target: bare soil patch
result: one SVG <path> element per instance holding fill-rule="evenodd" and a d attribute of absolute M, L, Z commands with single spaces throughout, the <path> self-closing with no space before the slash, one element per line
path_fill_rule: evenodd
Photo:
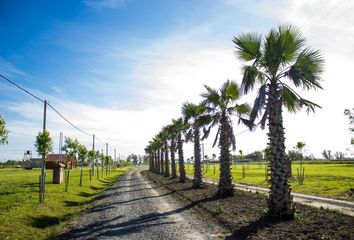
<path fill-rule="evenodd" d="M 313 239 L 317 240 L 330 239 L 354 239 L 354 233 L 353 229 L 354 223 L 354 217 L 345 215 L 324 209 L 318 209 L 299 204 L 295 204 L 296 210 L 296 218 L 293 220 L 279 220 L 269 217 L 266 213 L 267 208 L 266 197 L 260 194 L 250 193 L 242 191 L 236 190 L 234 196 L 226 198 L 221 198 L 215 195 L 217 191 L 217 185 L 206 184 L 206 187 L 202 189 L 191 189 L 192 182 L 188 180 L 181 184 L 178 179 L 172 179 L 157 175 L 144 170 L 143 174 L 153 181 L 158 186 L 162 186 L 173 192 L 173 195 L 193 207 L 202 212 L 204 218 L 207 214 L 212 221 L 216 221 L 231 232 L 224 237 L 228 239 Z"/>

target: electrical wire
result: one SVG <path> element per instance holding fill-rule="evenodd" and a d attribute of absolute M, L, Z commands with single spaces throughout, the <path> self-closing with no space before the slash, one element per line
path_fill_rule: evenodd
<path fill-rule="evenodd" d="M 8 78 L 1 74 L 0 75 L 1 79 L 2 78 L 17 88 L 43 103 L 45 102 L 44 100 L 27 90 L 19 85 Z M 55 108 L 49 103 L 47 103 L 48 106 L 64 120 L 68 123 L 74 128 L 84 134 L 91 137 L 94 135 L 84 131 L 70 121 Z M 97 140 L 104 144 L 107 144 L 105 143 L 97 137 L 95 136 Z"/>
<path fill-rule="evenodd" d="M 84 131 L 75 125 L 71 122 L 65 117 L 56 109 L 49 103 L 46 104 L 52 109 L 63 119 L 73 127 L 77 130 L 88 136 L 92 137 L 93 135 L 94 134 L 90 134 Z"/>
<path fill-rule="evenodd" d="M 22 87 L 9 79 L 1 74 L 0 73 L 0 77 L 1 77 L 7 81 L 11 84 L 23 91 L 36 99 L 42 102 L 44 102 L 44 100 L 43 100 L 27 90 Z"/>

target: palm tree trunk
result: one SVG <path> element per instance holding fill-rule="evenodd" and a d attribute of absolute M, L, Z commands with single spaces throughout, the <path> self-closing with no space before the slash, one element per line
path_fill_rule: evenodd
<path fill-rule="evenodd" d="M 169 159 L 168 148 L 167 142 L 166 140 L 164 149 L 165 151 L 165 171 L 164 175 L 165 177 L 169 177 L 170 175 L 169 163 Z"/>
<path fill-rule="evenodd" d="M 164 150 L 162 146 L 160 149 L 160 175 L 164 175 Z"/>
<path fill-rule="evenodd" d="M 183 146 L 182 137 L 180 133 L 179 132 L 178 139 L 178 146 L 179 164 L 179 168 L 180 182 L 185 182 L 186 178 L 185 167 L 183 151 Z"/>
<path fill-rule="evenodd" d="M 155 154 L 156 154 L 157 160 L 157 167 L 156 165 L 157 169 L 155 170 L 157 170 L 157 174 L 160 174 L 161 172 L 160 163 L 161 165 L 160 156 L 160 150 L 158 149 Z"/>
<path fill-rule="evenodd" d="M 288 175 L 286 163 L 285 144 L 282 111 L 282 99 L 280 93 L 280 91 L 275 84 L 271 84 L 269 92 L 269 112 L 268 121 L 269 131 L 268 135 L 269 139 L 270 155 L 270 160 L 269 158 L 271 173 L 271 180 L 270 178 L 271 186 L 268 201 L 269 213 L 272 215 L 283 218 L 289 218 L 293 216 L 294 211 L 292 207 L 292 201 L 290 185 L 288 179 Z"/>
<path fill-rule="evenodd" d="M 228 134 L 230 134 L 230 129 L 231 127 L 227 121 L 227 119 L 225 115 L 225 113 L 224 112 L 220 120 L 220 138 L 219 142 L 220 152 L 220 175 L 218 187 L 218 194 L 224 196 L 228 196 L 232 195 L 234 191 L 234 187 L 232 183 L 231 166 L 230 146 L 230 142 Z"/>
<path fill-rule="evenodd" d="M 201 163 L 201 156 L 200 139 L 200 135 L 199 128 L 196 126 L 194 126 L 194 169 L 194 173 L 193 188 L 202 188 L 203 186 L 202 174 Z"/>
<path fill-rule="evenodd" d="M 172 137 L 171 142 L 170 150 L 171 158 L 171 171 L 172 175 L 171 177 L 172 179 L 177 178 L 176 168 L 175 157 L 175 141 Z"/>

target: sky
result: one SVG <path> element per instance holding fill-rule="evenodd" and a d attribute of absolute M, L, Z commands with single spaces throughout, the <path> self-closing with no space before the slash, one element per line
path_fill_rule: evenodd
<path fill-rule="evenodd" d="M 148 1 L 130 0 L 26 1 L 3 0 L 0 4 L 0 73 L 9 78 L 43 99 L 47 100 L 69 120 L 84 131 L 97 136 L 95 149 L 105 149 L 104 144 L 109 143 L 109 155 L 116 148 L 121 157 L 134 153 L 143 154 L 148 141 L 173 119 L 181 116 L 181 104 L 187 101 L 198 103 L 205 84 L 218 89 L 228 78 L 240 83 L 242 78 L 241 69 L 243 63 L 237 59 L 232 39 L 240 33 L 255 32 L 265 35 L 270 29 L 282 24 L 291 24 L 300 28 L 310 48 L 320 50 L 325 60 L 325 71 L 322 76 L 323 90 L 307 92 L 297 89 L 302 95 L 319 104 L 322 108 L 308 115 L 303 110 L 295 115 L 284 112 L 284 122 L 287 150 L 292 150 L 297 141 L 305 141 L 308 153 L 320 158 L 323 149 L 346 152 L 351 148 L 348 120 L 343 113 L 345 108 L 354 108 L 352 69 L 354 65 L 354 14 L 354 2 L 350 0 L 155 0 Z M 35 137 L 42 128 L 43 114 L 43 104 L 0 79 L 0 114 L 6 121 L 6 126 L 9 131 L 9 145 L 0 146 L 0 161 L 11 159 L 22 159 L 24 150 L 32 150 L 35 156 L 34 143 Z M 54 152 L 59 150 L 59 133 L 63 132 L 64 136 L 76 138 L 91 149 L 92 138 L 74 129 L 49 108 L 47 114 L 47 127 L 54 141 Z M 246 131 L 246 127 L 238 125 L 235 117 L 234 128 L 236 135 L 237 149 L 247 153 L 264 149 L 267 143 L 266 130 Z M 212 147 L 213 135 L 204 142 L 204 153 L 210 155 L 220 150 Z M 251 93 L 239 101 L 252 104 L 256 93 Z M 193 156 L 192 146 L 189 142 L 186 146 L 186 157 Z"/>

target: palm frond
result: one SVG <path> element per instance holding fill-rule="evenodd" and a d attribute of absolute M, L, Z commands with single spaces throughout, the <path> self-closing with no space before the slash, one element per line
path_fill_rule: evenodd
<path fill-rule="evenodd" d="M 235 109 L 238 115 L 240 115 L 240 116 L 250 112 L 251 111 L 251 107 L 246 103 L 240 105 L 236 104 Z"/>
<path fill-rule="evenodd" d="M 306 108 L 306 113 L 315 112 L 315 108 L 322 108 L 317 104 L 301 97 L 293 90 L 289 87 L 287 86 L 283 86 L 283 98 L 285 107 L 287 108 L 289 112 L 291 112 L 295 113 L 305 106 Z"/>
<path fill-rule="evenodd" d="M 265 84 L 259 88 L 257 96 L 254 102 L 254 104 L 252 109 L 250 113 L 250 123 L 254 124 L 255 121 L 258 116 L 262 111 L 263 110 L 266 103 L 267 85 Z"/>
<path fill-rule="evenodd" d="M 239 87 L 237 83 L 233 81 L 227 81 L 227 84 L 225 88 L 225 92 L 228 97 L 232 100 L 234 101 L 238 99 L 239 99 L 240 96 Z"/>
<path fill-rule="evenodd" d="M 324 59 L 319 51 L 315 51 L 308 49 L 304 49 L 299 55 L 296 61 L 284 75 L 290 79 L 296 87 L 300 86 L 307 90 L 312 89 L 318 89 L 316 88 L 323 89 L 319 82 L 321 80 L 320 76 L 323 71 Z"/>
<path fill-rule="evenodd" d="M 246 95 L 249 91 L 253 90 L 255 83 L 256 85 L 256 83 L 258 79 L 260 83 L 264 82 L 264 78 L 263 73 L 258 70 L 254 65 L 250 65 L 252 66 L 243 66 L 243 76 L 241 86 L 242 90 Z"/>
<path fill-rule="evenodd" d="M 261 36 L 255 33 L 247 33 L 245 34 L 241 34 L 233 39 L 233 43 L 235 44 L 236 50 L 237 48 L 236 53 L 239 58 L 240 59 L 244 61 L 248 61 L 256 59 L 260 56 Z"/>
<path fill-rule="evenodd" d="M 281 57 L 283 66 L 293 61 L 303 46 L 305 42 L 305 39 L 303 38 L 299 29 L 293 26 L 289 25 L 281 25 L 278 27 L 279 37 L 279 41 L 281 48 L 281 53 L 282 51 Z"/>

